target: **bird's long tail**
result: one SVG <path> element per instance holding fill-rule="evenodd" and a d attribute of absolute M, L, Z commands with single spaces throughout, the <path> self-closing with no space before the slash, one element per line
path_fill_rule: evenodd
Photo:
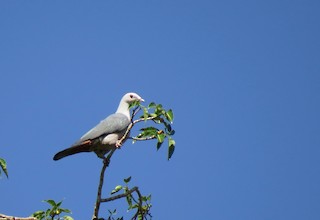
<path fill-rule="evenodd" d="M 56 154 L 55 155 L 53 158 L 55 161 L 71 155 L 83 152 L 91 152 L 92 150 L 92 144 L 90 140 L 87 140 L 71 147 L 61 151 Z"/>

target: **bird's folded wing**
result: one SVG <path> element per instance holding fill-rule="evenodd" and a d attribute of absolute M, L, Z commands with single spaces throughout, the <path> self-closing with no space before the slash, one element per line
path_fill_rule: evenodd
<path fill-rule="evenodd" d="M 81 142 L 98 138 L 104 135 L 106 135 L 114 133 L 118 133 L 122 132 L 127 129 L 130 123 L 130 121 L 126 115 L 120 113 L 116 113 L 107 117 L 107 118 L 103 120 L 96 126 L 90 130 L 80 138 L 79 142 Z"/>

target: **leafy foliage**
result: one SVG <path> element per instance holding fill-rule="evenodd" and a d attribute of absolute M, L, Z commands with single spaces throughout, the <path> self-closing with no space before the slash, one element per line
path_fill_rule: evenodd
<path fill-rule="evenodd" d="M 138 110 L 143 109 L 143 115 L 139 118 L 145 122 L 149 120 L 154 122 L 156 125 L 147 127 L 140 129 L 141 133 L 134 137 L 132 137 L 133 141 L 141 141 L 146 140 L 157 139 L 157 143 L 156 146 L 158 151 L 163 144 L 165 139 L 169 140 L 168 141 L 168 161 L 172 156 L 175 149 L 175 140 L 171 137 L 175 134 L 175 130 L 172 129 L 172 126 L 174 118 L 173 109 L 165 110 L 162 105 L 152 102 L 146 107 L 142 105 L 138 102 L 137 102 L 133 104 L 132 103 L 131 108 L 134 107 Z M 134 122 L 140 122 L 138 119 Z"/>
<path fill-rule="evenodd" d="M 0 158 L 0 169 L 1 167 L 0 172 L 1 175 L 1 169 L 5 174 L 8 179 L 8 174 L 6 161 L 4 159 Z"/>
<path fill-rule="evenodd" d="M 134 187 L 130 189 L 128 185 L 131 179 L 131 176 L 123 180 L 125 184 L 126 185 L 118 185 L 111 191 L 111 195 L 118 194 L 113 198 L 117 199 L 117 197 L 125 197 L 127 202 L 128 207 L 127 211 L 135 210 L 135 214 L 134 215 L 131 219 L 145 220 L 153 218 L 149 212 L 152 206 L 150 202 L 151 200 L 151 195 L 145 196 L 142 195 L 137 187 Z M 123 217 L 116 217 L 114 216 L 118 213 L 116 209 L 112 210 L 108 210 L 110 215 L 109 214 L 108 220 L 123 220 Z M 122 191 L 122 195 L 118 193 Z M 135 192 L 136 196 L 133 196 Z M 109 200 L 112 201 L 113 199 Z"/>
<path fill-rule="evenodd" d="M 34 217 L 38 219 L 39 220 L 73 220 L 73 218 L 71 216 L 65 215 L 61 217 L 59 216 L 63 213 L 67 213 L 70 214 L 71 212 L 69 209 L 61 208 L 62 201 L 61 201 L 57 203 L 53 200 L 44 200 L 43 202 L 49 203 L 48 204 L 52 207 L 50 208 L 49 208 L 45 211 L 40 210 L 32 214 L 32 217 Z"/>

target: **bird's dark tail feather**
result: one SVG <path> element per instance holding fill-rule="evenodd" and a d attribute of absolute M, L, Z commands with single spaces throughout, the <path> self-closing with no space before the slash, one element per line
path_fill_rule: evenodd
<path fill-rule="evenodd" d="M 53 158 L 55 161 L 71 155 L 83 152 L 91 152 L 92 150 L 92 148 L 91 141 L 86 141 L 76 145 L 75 145 L 71 147 L 61 151 L 56 154 Z"/>

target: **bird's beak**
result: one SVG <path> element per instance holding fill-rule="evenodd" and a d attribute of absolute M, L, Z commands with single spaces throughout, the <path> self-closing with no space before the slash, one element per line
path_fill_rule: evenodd
<path fill-rule="evenodd" d="M 139 101 L 141 102 L 145 102 L 145 100 L 140 97 Z"/>

